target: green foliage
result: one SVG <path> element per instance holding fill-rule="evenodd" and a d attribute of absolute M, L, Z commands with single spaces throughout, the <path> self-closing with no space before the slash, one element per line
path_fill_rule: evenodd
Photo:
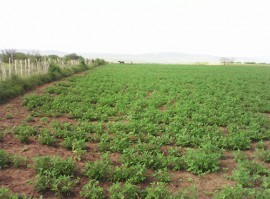
<path fill-rule="evenodd" d="M 226 141 L 225 148 L 234 150 L 238 150 L 249 149 L 250 147 L 250 143 L 251 141 L 249 137 L 246 133 L 241 132 L 239 133 L 234 133 L 229 136 L 228 135 L 225 139 Z"/>
<path fill-rule="evenodd" d="M 34 120 L 32 116 L 30 115 L 26 117 L 25 121 L 28 122 L 34 122 Z"/>
<path fill-rule="evenodd" d="M 165 184 L 161 182 L 156 182 L 158 183 L 153 183 L 148 187 L 146 189 L 146 195 L 145 199 L 169 199 L 173 196 L 172 195 L 169 191 L 168 186 L 167 188 Z"/>
<path fill-rule="evenodd" d="M 39 135 L 38 136 L 38 140 L 40 144 L 45 145 L 53 146 L 56 142 L 56 138 L 50 133 L 48 129 L 42 129 Z"/>
<path fill-rule="evenodd" d="M 247 160 L 247 155 L 242 151 L 239 150 L 232 152 L 232 154 L 234 158 L 237 162 L 241 162 L 242 161 Z"/>
<path fill-rule="evenodd" d="M 116 183 L 112 184 L 113 185 L 109 188 L 110 198 L 113 199 L 133 199 L 140 198 L 139 195 L 139 190 L 137 186 L 132 184 L 128 182 L 123 184 L 120 183 Z"/>
<path fill-rule="evenodd" d="M 16 137 L 17 138 L 21 141 L 20 142 L 24 143 L 28 143 L 29 142 L 29 138 L 34 135 L 35 135 L 37 131 L 32 127 L 24 124 L 17 126 L 14 128 L 14 130 Z"/>
<path fill-rule="evenodd" d="M 45 175 L 48 173 L 52 173 L 53 175 L 57 177 L 63 175 L 67 175 L 71 176 L 74 175 L 75 169 L 76 168 L 75 163 L 71 158 L 65 159 L 65 160 L 57 156 L 41 156 L 43 157 L 39 157 L 35 158 L 35 169 L 38 174 Z"/>
<path fill-rule="evenodd" d="M 80 192 L 80 196 L 88 199 L 101 199 L 105 198 L 105 195 L 102 187 L 99 186 L 99 182 L 95 180 L 91 180 L 85 185 L 84 186 Z"/>
<path fill-rule="evenodd" d="M 25 157 L 24 157 L 17 155 L 13 155 L 12 158 L 12 163 L 15 168 L 24 167 L 26 167 L 28 163 L 28 159 Z"/>
<path fill-rule="evenodd" d="M 50 78 L 52 81 L 60 79 L 62 76 L 62 69 L 58 66 L 52 63 L 51 63 L 48 70 L 48 74 Z"/>
<path fill-rule="evenodd" d="M 51 183 L 51 190 L 55 192 L 56 192 L 57 195 L 69 195 L 73 190 L 73 189 L 78 182 L 78 180 L 73 180 L 71 177 L 71 176 L 62 175 L 58 177 L 53 179 Z"/>
<path fill-rule="evenodd" d="M 161 65 L 119 65 L 111 64 L 96 69 L 82 77 L 74 76 L 45 90 L 45 94 L 34 95 L 25 97 L 25 104 L 34 117 L 48 117 L 50 122 L 53 117 L 62 115 L 77 122 L 67 123 L 53 122 L 49 128 L 51 133 L 63 141 L 61 145 L 74 153 L 78 160 L 86 153 L 86 142 L 95 142 L 94 147 L 101 155 L 106 151 L 117 153 L 117 158 L 112 154 L 113 163 L 108 157 L 92 162 L 86 162 L 82 173 L 92 180 L 96 179 L 107 185 L 104 181 L 109 181 L 116 184 L 125 183 L 135 184 L 145 182 L 147 177 L 147 183 L 156 182 L 145 190 L 139 197 L 145 198 L 149 193 L 149 198 L 171 197 L 165 184 L 169 179 L 168 173 L 172 170 L 187 170 L 198 175 L 218 171 L 220 166 L 224 149 L 228 150 L 226 154 L 231 152 L 237 163 L 237 167 L 232 173 L 231 179 L 243 188 L 243 194 L 248 190 L 257 193 L 259 189 L 266 190 L 268 186 L 269 171 L 261 165 L 253 162 L 240 150 L 249 149 L 254 141 L 267 140 L 270 136 L 270 127 L 268 118 L 260 113 L 269 111 L 270 87 L 269 81 L 270 67 L 209 66 L 205 67 L 197 66 Z M 53 175 L 38 174 L 41 190 L 52 189 Z M 188 192 L 183 192 L 172 197 L 184 198 L 190 196 Z M 63 71 L 56 68 L 51 73 L 66 75 Z M 257 157 L 268 159 L 267 153 L 258 153 Z M 67 73 L 76 71 L 83 68 L 83 59 L 79 67 Z M 269 150 L 258 144 L 257 148 L 265 151 Z M 147 176 L 147 169 L 151 169 L 153 176 Z M 92 182 L 89 189 L 95 187 Z"/>
<path fill-rule="evenodd" d="M 192 149 L 188 150 L 184 157 L 184 160 L 187 166 L 187 170 L 190 171 L 195 174 L 202 174 L 211 172 L 216 171 L 220 168 L 220 159 L 222 155 L 222 153 L 218 151 L 214 151 L 203 148 L 198 148 L 200 149 Z"/>
<path fill-rule="evenodd" d="M 256 148 L 259 149 L 266 149 L 266 146 L 264 142 L 263 141 L 262 139 L 261 141 L 260 141 L 256 144 Z"/>
<path fill-rule="evenodd" d="M 265 189 L 255 188 L 244 188 L 240 186 L 236 186 L 232 187 L 226 187 L 224 188 L 220 191 L 214 194 L 213 199 L 237 199 L 241 198 L 250 199 L 268 199 L 270 195 L 270 191 L 269 189 L 263 190 Z"/>
<path fill-rule="evenodd" d="M 11 159 L 10 154 L 8 154 L 5 150 L 1 149 L 0 150 L 0 169 L 3 169 L 7 167 L 11 164 Z"/>
<path fill-rule="evenodd" d="M 171 174 L 165 169 L 163 170 L 157 170 L 153 175 L 154 178 L 156 182 L 163 182 L 167 183 L 171 181 Z"/>
<path fill-rule="evenodd" d="M 4 103 L 7 100 L 25 92 L 25 88 L 26 86 L 23 80 L 17 76 L 15 75 L 12 76 L 12 77 L 4 81 L 1 81 L 0 84 L 0 91 L 1 89 L 0 96 L 0 104 Z"/>
<path fill-rule="evenodd" d="M 0 150 L 0 169 L 2 169 L 6 168 L 10 166 L 14 166 L 16 168 L 22 167 L 26 167 L 28 161 L 26 157 L 22 157 L 18 155 L 13 155 L 6 152 L 5 150 L 1 149 Z"/>
<path fill-rule="evenodd" d="M 42 157 L 37 157 L 35 160 L 35 169 L 37 174 L 35 182 L 35 185 L 38 191 L 42 191 L 49 190 L 53 191 L 58 195 L 62 194 L 66 195 L 70 194 L 78 181 L 79 180 L 73 179 L 73 177 L 75 173 L 76 166 L 74 161 L 70 158 L 64 160 L 59 157 L 55 156 L 44 156 Z"/>
<path fill-rule="evenodd" d="M 236 181 L 237 181 L 238 184 L 244 187 L 252 187 L 256 182 L 256 184 L 260 184 L 261 182 L 261 177 L 264 176 L 269 176 L 270 172 L 270 170 L 263 166 L 258 163 L 249 161 L 248 160 L 244 160 L 240 162 L 239 161 L 235 170 L 234 169 L 231 178 L 232 179 Z"/>
<path fill-rule="evenodd" d="M 31 197 L 28 197 L 24 195 L 20 195 L 12 193 L 8 188 L 6 188 L 0 187 L 0 198 L 3 199 L 31 199 Z"/>
<path fill-rule="evenodd" d="M 270 162 L 270 150 L 265 149 L 261 148 L 263 149 L 256 149 L 255 154 L 255 156 L 265 162 Z"/>
<path fill-rule="evenodd" d="M 116 167 L 110 174 L 110 179 L 112 182 L 116 182 L 127 181 L 133 184 L 139 183 L 144 181 L 146 178 L 146 173 L 147 171 L 144 165 L 140 165 L 139 164 L 132 166 L 128 167 L 125 165 L 121 167 Z"/>
<path fill-rule="evenodd" d="M 87 161 L 83 169 L 83 175 L 84 175 L 91 179 L 97 179 L 95 180 L 105 181 L 108 179 L 108 175 L 109 175 L 112 169 L 111 161 L 108 157 L 108 155 L 104 155 L 100 160 L 97 160 L 94 162 Z"/>
<path fill-rule="evenodd" d="M 39 75 L 32 76 L 26 79 L 23 79 L 16 75 L 14 75 L 6 80 L 0 82 L 0 104 L 1 104 L 10 99 L 17 96 L 22 94 L 36 86 L 45 83 L 61 79 L 62 77 L 66 77 L 78 72 L 83 71 L 88 69 L 88 67 L 83 61 L 77 66 L 64 69 L 62 69 L 58 66 L 53 63 L 50 64 L 49 69 L 47 74 Z M 97 66 L 104 63 L 102 62 L 98 62 L 97 64 L 92 65 Z"/>

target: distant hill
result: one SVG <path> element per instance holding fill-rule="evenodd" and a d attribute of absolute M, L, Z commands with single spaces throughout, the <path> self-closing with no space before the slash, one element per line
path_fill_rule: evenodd
<path fill-rule="evenodd" d="M 100 57 L 105 59 L 106 60 L 116 62 L 114 61 L 122 60 L 127 62 L 146 63 L 184 63 L 205 62 L 212 62 L 216 63 L 219 62 L 220 57 L 207 55 L 195 55 L 180 53 L 169 52 L 166 52 L 162 53 L 153 53 L 133 54 L 110 54 L 86 53 L 82 53 L 83 56 L 88 57 Z"/>
<path fill-rule="evenodd" d="M 221 56 L 204 55 L 196 54 L 191 54 L 172 52 L 151 53 L 131 54 L 104 53 L 95 53 L 77 52 L 73 52 L 90 59 L 98 58 L 102 58 L 107 61 L 116 62 L 120 60 L 125 62 L 144 63 L 207 63 L 219 63 Z M 38 52 L 42 55 L 49 55 L 54 54 L 59 56 L 63 56 L 72 52 L 65 52 L 53 50 L 40 50 L 22 49 L 18 49 L 17 52 L 30 53 L 34 52 Z M 259 63 L 263 62 L 266 63 L 270 63 L 270 56 L 268 57 L 234 57 L 234 60 L 238 62 L 255 62 Z"/>

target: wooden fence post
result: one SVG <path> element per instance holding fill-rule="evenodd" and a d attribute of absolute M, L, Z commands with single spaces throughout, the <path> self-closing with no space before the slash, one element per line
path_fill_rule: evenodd
<path fill-rule="evenodd" d="M 20 60 L 20 65 L 21 73 L 21 77 L 23 77 L 23 67 L 22 60 Z"/>
<path fill-rule="evenodd" d="M 31 66 L 30 59 L 28 59 L 28 69 L 27 67 L 28 71 L 27 73 L 29 78 L 30 74 Z"/>
<path fill-rule="evenodd" d="M 17 74 L 17 60 L 14 60 L 15 68 L 15 74 Z"/>

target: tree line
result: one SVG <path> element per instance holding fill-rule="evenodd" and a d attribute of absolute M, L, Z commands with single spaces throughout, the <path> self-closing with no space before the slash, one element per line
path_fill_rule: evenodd
<path fill-rule="evenodd" d="M 56 55 L 53 54 L 51 55 L 42 56 L 38 51 L 33 51 L 30 53 L 26 53 L 18 52 L 14 49 L 3 49 L 5 50 L 1 50 L 0 58 L 0 62 L 7 63 L 11 62 L 12 64 L 14 61 L 15 60 L 21 60 L 30 59 L 31 62 L 35 62 L 42 61 L 44 58 L 52 60 L 62 59 L 64 58 L 65 61 L 74 60 L 84 59 L 82 56 L 78 55 L 75 53 L 68 54 L 63 57 Z"/>

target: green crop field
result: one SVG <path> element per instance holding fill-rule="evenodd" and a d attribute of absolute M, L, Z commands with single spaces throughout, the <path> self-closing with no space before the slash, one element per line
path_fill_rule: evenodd
<path fill-rule="evenodd" d="M 6 115 L 0 121 L 3 126 L 0 141 L 0 174 L 6 175 L 10 169 L 25 170 L 31 174 L 23 179 L 31 184 L 14 186 L 8 183 L 4 184 L 0 181 L 1 191 L 10 194 L 8 188 L 13 192 L 19 192 L 25 185 L 26 195 L 37 197 L 41 195 L 46 197 L 95 198 L 145 198 L 149 199 L 184 198 L 270 198 L 270 66 L 189 66 L 177 65 L 109 64 L 95 69 L 81 76 L 73 76 L 45 88 L 40 92 L 34 92 L 23 97 L 18 109 L 11 111 L 12 105 L 5 104 Z M 24 110 L 23 120 L 14 127 L 10 121 L 16 117 L 16 111 Z"/>

